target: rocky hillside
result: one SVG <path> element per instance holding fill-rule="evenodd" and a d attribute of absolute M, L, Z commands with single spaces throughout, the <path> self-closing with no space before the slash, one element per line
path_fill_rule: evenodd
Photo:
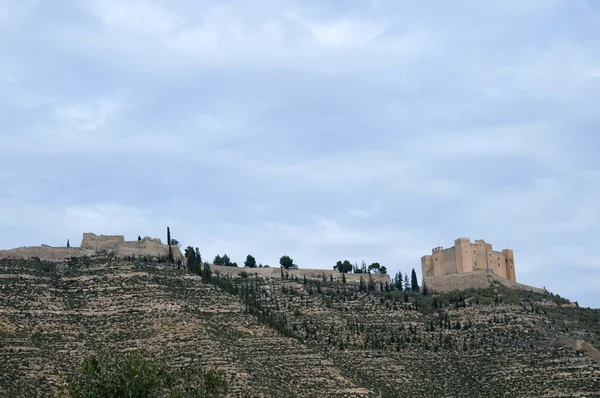
<path fill-rule="evenodd" d="M 176 368 L 197 359 L 206 367 L 224 370 L 229 376 L 232 396 L 261 397 L 545 397 L 600 396 L 600 360 L 592 347 L 600 345 L 600 311 L 580 308 L 557 296 L 517 292 L 502 287 L 449 294 L 427 295 L 398 292 L 359 291 L 357 285 L 317 280 L 265 278 L 244 274 L 230 279 L 213 274 L 211 283 L 202 283 L 199 277 L 165 265 L 115 260 L 93 261 L 77 259 L 63 263 L 16 260 L 0 260 L 0 396 L 21 397 L 60 396 L 62 376 L 77 369 L 85 357 L 104 349 L 123 350 L 140 347 Z M 591 343 L 577 349 L 577 339 Z"/>

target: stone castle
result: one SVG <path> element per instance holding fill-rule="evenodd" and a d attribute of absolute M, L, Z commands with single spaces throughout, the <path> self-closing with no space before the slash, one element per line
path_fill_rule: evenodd
<path fill-rule="evenodd" d="M 84 233 L 81 245 L 80 247 L 53 247 L 46 245 L 28 247 L 24 247 L 8 250 L 0 250 L 0 259 L 5 258 L 39 258 L 43 260 L 62 260 L 72 258 L 89 257 L 93 257 L 109 253 L 113 253 L 119 257 L 139 256 L 158 257 L 167 257 L 169 246 L 162 243 L 160 239 L 147 237 L 140 240 L 132 241 L 126 241 L 123 235 L 97 235 L 93 233 Z M 182 255 L 177 245 L 171 245 L 175 259 L 181 259 Z"/>
<path fill-rule="evenodd" d="M 477 240 L 473 243 L 467 238 L 460 238 L 455 240 L 455 246 L 447 249 L 440 247 L 432 248 L 432 254 L 423 256 L 421 260 L 423 284 L 433 291 L 447 292 L 457 290 L 485 288 L 495 285 L 502 285 L 510 288 L 544 293 L 545 290 L 516 282 L 516 275 L 513 250 L 505 249 L 501 251 L 494 251 L 491 244 L 487 243 L 483 240 Z"/>
<path fill-rule="evenodd" d="M 487 243 L 483 240 L 476 240 L 475 243 L 471 243 L 469 238 L 460 238 L 455 240 L 455 246 L 447 249 L 440 247 L 432 248 L 432 255 L 423 256 L 421 260 L 422 272 L 423 277 L 437 276 L 460 273 L 467 273 L 475 271 L 488 271 L 505 279 L 516 282 L 515 268 L 513 251 L 509 249 L 505 249 L 501 251 L 494 251 L 491 244 Z"/>

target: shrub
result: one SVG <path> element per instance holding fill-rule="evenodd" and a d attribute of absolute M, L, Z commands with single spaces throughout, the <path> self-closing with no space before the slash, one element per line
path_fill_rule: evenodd
<path fill-rule="evenodd" d="M 222 371 L 205 370 L 192 364 L 177 372 L 172 371 L 163 363 L 159 361 L 154 361 L 146 357 L 146 352 L 142 350 L 136 350 L 118 356 L 112 353 L 106 352 L 85 360 L 79 372 L 65 378 L 67 397 L 78 398 L 157 397 L 186 397 L 193 398 L 222 396 L 227 393 L 228 383 Z"/>

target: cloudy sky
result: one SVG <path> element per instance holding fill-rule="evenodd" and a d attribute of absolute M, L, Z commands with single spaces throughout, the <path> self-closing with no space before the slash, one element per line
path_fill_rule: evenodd
<path fill-rule="evenodd" d="M 600 307 L 600 135 L 600 0 L 454 1 L 343 0 L 178 1 L 78 0 L 0 0 L 0 249 L 27 245 L 79 243 L 83 232 L 164 237 L 167 224 L 181 243 L 199 247 L 206 260 L 225 252 L 240 264 L 249 252 L 264 264 L 276 265 L 280 256 L 288 253 L 300 267 L 331 268 L 337 260 L 380 262 L 393 272 L 420 268 L 420 257 L 436 246 L 452 247 L 455 238 L 485 239 L 497 249 L 514 248 L 518 282 L 544 287 L 587 306 Z"/>

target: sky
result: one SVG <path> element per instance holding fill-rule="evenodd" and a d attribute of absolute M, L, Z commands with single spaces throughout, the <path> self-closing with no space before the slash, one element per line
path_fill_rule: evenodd
<path fill-rule="evenodd" d="M 225 252 L 240 265 L 250 253 L 261 263 L 277 266 L 280 256 L 289 254 L 300 267 L 330 269 L 339 260 L 379 262 L 392 273 L 420 271 L 420 258 L 436 246 L 452 247 L 456 238 L 484 239 L 496 249 L 514 249 L 517 281 L 550 290 L 585 306 L 600 307 L 600 107 L 600 0 L 454 1 L 318 0 L 200 0 L 0 0 L 0 249 L 47 244 L 55 246 L 78 245 L 83 232 L 125 235 L 129 241 L 149 235 L 166 241 L 166 226 L 184 246 L 199 247 L 205 261 Z"/>

